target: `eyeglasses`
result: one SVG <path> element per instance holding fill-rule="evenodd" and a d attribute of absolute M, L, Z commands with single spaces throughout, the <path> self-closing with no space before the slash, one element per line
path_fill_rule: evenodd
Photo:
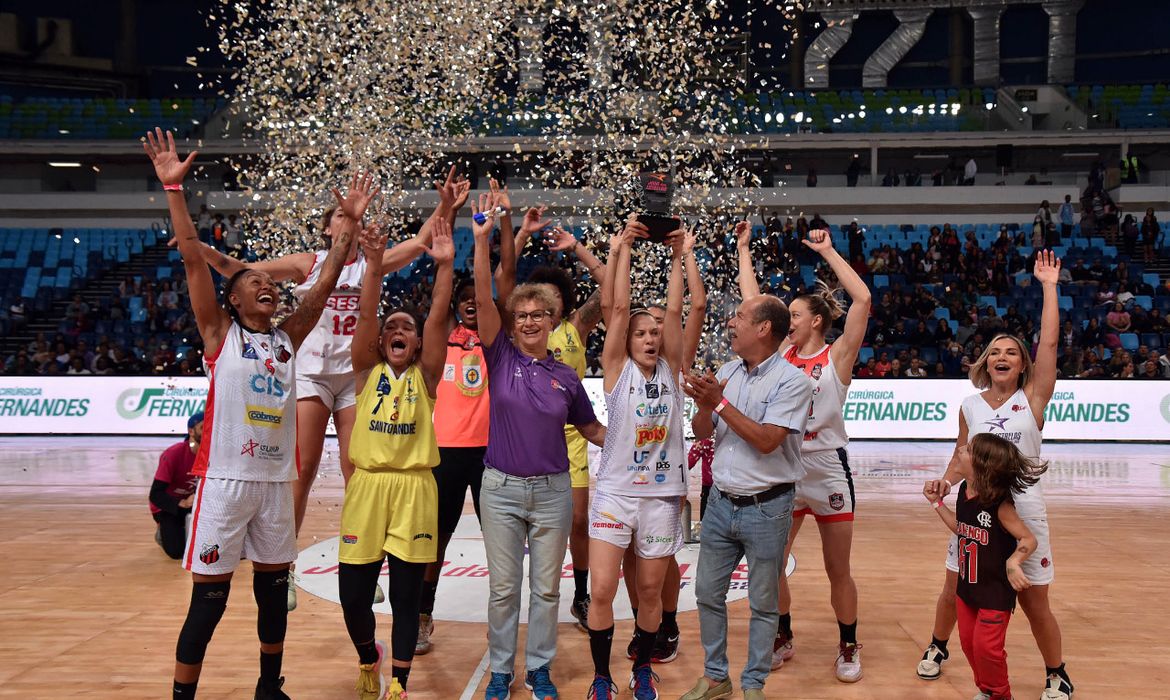
<path fill-rule="evenodd" d="M 539 323 L 551 316 L 550 312 L 543 310 L 537 310 L 539 311 L 527 312 L 515 312 L 513 315 L 514 321 L 518 323 L 523 323 L 529 320 L 535 323 Z"/>

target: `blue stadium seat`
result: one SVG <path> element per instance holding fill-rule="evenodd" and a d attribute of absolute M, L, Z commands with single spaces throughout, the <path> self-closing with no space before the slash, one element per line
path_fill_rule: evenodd
<path fill-rule="evenodd" d="M 1137 350 L 1140 344 L 1138 335 L 1134 333 L 1123 333 L 1119 335 L 1122 347 L 1123 348 L 1128 351 L 1132 352 Z"/>

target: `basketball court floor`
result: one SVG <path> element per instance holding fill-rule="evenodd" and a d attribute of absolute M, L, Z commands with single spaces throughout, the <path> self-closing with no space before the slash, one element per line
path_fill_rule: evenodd
<path fill-rule="evenodd" d="M 146 496 L 161 451 L 175 440 L 155 438 L 0 438 L 0 698 L 169 698 L 175 643 L 189 600 L 190 577 L 155 545 Z M 815 527 L 805 525 L 790 560 L 796 656 L 768 680 L 767 697 L 806 699 L 963 699 L 976 693 L 955 632 L 941 680 L 919 681 L 913 670 L 931 631 L 934 605 L 942 579 L 947 533 L 920 493 L 923 480 L 941 472 L 952 445 L 942 443 L 856 442 L 849 448 L 859 503 L 852 562 L 860 594 L 859 634 L 865 678 L 854 686 L 837 683 L 833 674 L 837 635 Z M 1163 696 L 1170 683 L 1165 628 L 1170 606 L 1164 591 L 1170 576 L 1170 549 L 1163 531 L 1170 511 L 1170 452 L 1165 445 L 1051 444 L 1044 446 L 1051 472 L 1045 477 L 1057 573 L 1050 597 L 1063 630 L 1066 661 L 1081 700 Z M 356 661 L 336 602 L 335 551 L 342 494 L 334 441 L 330 441 L 300 541 L 301 605 L 290 617 L 284 668 L 290 697 L 311 700 L 355 697 Z M 439 587 L 433 653 L 416 659 L 409 686 L 411 699 L 481 698 L 485 672 L 487 579 L 482 544 L 469 500 Z M 237 572 L 227 612 L 206 657 L 198 697 L 210 700 L 251 698 L 259 668 L 249 565 Z M 679 619 L 682 641 L 678 660 L 658 667 L 661 698 L 676 699 L 703 673 L 691 568 L 684 574 Z M 568 572 L 563 582 L 559 653 L 552 672 L 563 698 L 582 699 L 593 675 L 587 636 L 566 621 L 573 580 Z M 1044 668 L 1022 613 L 1013 620 L 1007 643 L 1015 697 L 1039 698 Z M 747 593 L 732 582 L 730 658 L 737 687 L 747 641 Z M 633 628 L 622 592 L 612 666 L 620 685 L 629 667 L 620 655 Z M 389 638 L 391 616 L 379 615 L 379 637 Z M 697 561 L 697 543 L 679 555 L 683 565 Z M 517 682 L 513 698 L 529 696 Z M 691 496 L 697 520 L 698 484 Z"/>

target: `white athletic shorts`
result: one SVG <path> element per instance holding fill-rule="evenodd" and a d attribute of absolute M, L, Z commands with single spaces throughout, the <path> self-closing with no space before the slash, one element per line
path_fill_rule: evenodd
<path fill-rule="evenodd" d="M 811 514 L 819 522 L 854 521 L 855 498 L 853 482 L 846 451 L 842 448 L 803 453 L 801 459 L 807 473 L 795 485 L 795 493 L 793 505 L 793 518 Z"/>
<path fill-rule="evenodd" d="M 636 556 L 645 559 L 652 559 L 672 556 L 682 548 L 684 538 L 681 521 L 681 497 L 636 497 L 595 492 L 591 504 L 589 534 L 590 538 L 609 543 L 624 549 L 634 540 Z"/>
<path fill-rule="evenodd" d="M 332 375 L 318 375 L 306 376 L 298 373 L 296 377 L 297 400 L 315 397 L 319 398 L 325 406 L 334 412 L 356 405 L 355 381 L 353 373 L 348 371 Z"/>
<path fill-rule="evenodd" d="M 1035 537 L 1037 541 L 1037 547 L 1035 552 L 1023 562 L 1022 568 L 1025 575 L 1032 585 L 1050 585 L 1054 580 L 1054 566 L 1052 558 L 1049 529 L 1046 518 L 1028 518 L 1022 520 Z M 956 535 L 952 535 L 948 545 L 948 552 L 946 564 L 948 571 L 958 573 L 958 539 Z"/>
<path fill-rule="evenodd" d="M 292 486 L 291 482 L 259 482 L 212 478 L 202 478 L 197 487 L 183 562 L 184 568 L 198 574 L 215 575 L 234 572 L 243 557 L 257 563 L 278 564 L 295 561 L 297 554 Z"/>

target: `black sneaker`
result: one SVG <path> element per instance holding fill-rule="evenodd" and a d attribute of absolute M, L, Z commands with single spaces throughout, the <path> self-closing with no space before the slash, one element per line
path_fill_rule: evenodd
<path fill-rule="evenodd" d="M 917 667 L 917 674 L 919 678 L 926 680 L 937 680 L 941 675 L 941 671 L 942 663 L 949 658 L 949 653 L 941 649 L 932 643 L 925 651 Z"/>
<path fill-rule="evenodd" d="M 255 695 L 255 700 L 291 700 L 291 698 L 280 689 L 285 681 L 285 677 L 280 677 L 276 682 L 266 682 L 262 679 L 258 680 Z"/>
<path fill-rule="evenodd" d="M 571 610 L 571 614 L 577 621 L 578 627 L 583 631 L 588 632 L 588 625 L 587 621 L 590 602 L 590 596 L 586 595 L 584 598 L 572 601 Z"/>
<path fill-rule="evenodd" d="M 1074 688 L 1070 682 L 1057 673 L 1048 675 L 1046 685 L 1042 696 L 1042 700 L 1071 700 Z"/>
<path fill-rule="evenodd" d="M 676 628 L 672 630 L 667 630 L 660 628 L 656 635 L 655 644 L 652 652 L 651 661 L 658 664 L 668 663 L 674 660 L 678 656 L 679 638 L 679 630 Z"/>

